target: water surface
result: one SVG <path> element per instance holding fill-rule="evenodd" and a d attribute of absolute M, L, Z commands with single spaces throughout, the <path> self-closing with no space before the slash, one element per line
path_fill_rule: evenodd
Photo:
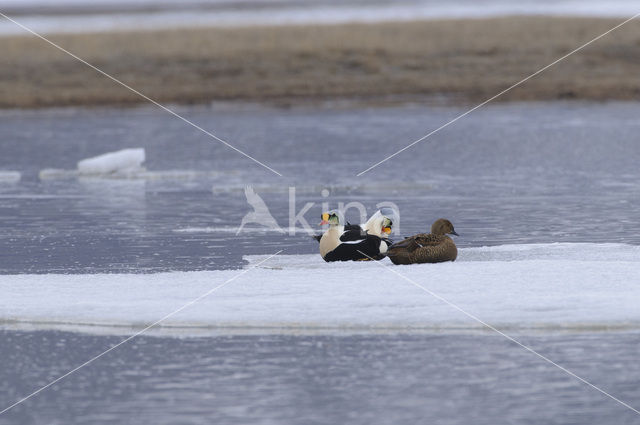
<path fill-rule="evenodd" d="M 160 110 L 145 108 L 124 110 L 100 109 L 26 112 L 8 111 L 0 112 L 0 169 L 22 171 L 20 183 L 0 183 L 0 273 L 28 273 L 143 272 L 232 268 L 242 266 L 242 255 L 271 253 L 284 248 L 288 254 L 316 252 L 316 244 L 306 233 L 278 234 L 251 223 L 236 236 L 242 218 L 252 209 L 245 199 L 244 186 L 252 184 L 282 228 L 289 228 L 290 203 L 294 204 L 292 217 L 313 202 L 303 218 L 314 227 L 325 203 L 332 208 L 357 200 L 372 214 L 380 202 L 392 202 L 400 209 L 397 237 L 425 230 L 439 216 L 451 219 L 462 236 L 456 240 L 461 247 L 518 243 L 579 242 L 640 243 L 640 222 L 636 219 L 640 203 L 640 146 L 637 142 L 640 105 L 633 103 L 536 103 L 487 106 L 358 178 L 357 174 L 462 112 L 459 108 L 411 106 L 369 109 L 336 107 L 283 109 L 244 106 L 180 108 L 181 113 L 283 174 L 281 178 Z M 139 146 L 147 149 L 147 169 L 160 172 L 177 169 L 201 173 L 190 179 L 148 180 L 99 179 L 39 180 L 38 173 L 45 168 L 75 169 L 77 160 L 110 151 Z M 355 208 L 347 210 L 347 218 L 356 223 L 361 213 Z"/>
<path fill-rule="evenodd" d="M 384 424 L 415 423 L 492 425 L 496 423 L 586 425 L 638 423 L 638 415 L 497 335 L 399 334 L 376 335 L 311 336 L 297 335 L 229 336 L 187 339 L 142 337 L 122 347 L 5 414 L 2 423 L 15 424 L 253 424 Z M 1 332 L 0 353 L 7 368 L 0 368 L 0 406 L 10 403 L 118 341 L 116 337 L 100 337 L 58 332 Z M 618 397 L 637 406 L 640 399 L 640 368 L 637 361 L 640 336 L 636 333 L 594 334 L 521 336 L 521 340 Z"/>
<path fill-rule="evenodd" d="M 316 253 L 317 245 L 306 233 L 280 234 L 253 224 L 236 236 L 238 225 L 249 210 L 243 190 L 249 183 L 264 200 L 280 227 L 289 228 L 290 202 L 295 213 L 313 203 L 303 218 L 315 224 L 325 203 L 360 201 L 371 214 L 381 201 L 393 202 L 400 208 L 399 236 L 424 231 L 436 217 L 450 217 L 461 236 L 455 240 L 462 247 L 520 243 L 579 242 L 640 244 L 639 202 L 640 103 L 534 103 L 489 105 L 360 177 L 356 174 L 463 112 L 461 108 L 413 106 L 374 108 L 317 107 L 286 109 L 233 105 L 176 109 L 182 114 L 284 174 L 281 178 L 162 112 L 151 108 L 20 111 L 0 111 L 0 169 L 22 172 L 20 182 L 0 181 L 0 273 L 143 273 L 178 270 L 229 269 L 242 267 L 244 254 L 269 254 L 284 248 L 287 254 Z M 423 423 L 448 424 L 630 424 L 638 422 L 638 415 L 494 333 L 455 334 L 442 332 L 366 332 L 362 334 L 283 332 L 252 336 L 241 330 L 198 338 L 143 337 L 135 339 L 0 417 L 2 424 L 202 424 L 207 423 L 242 424 L 372 424 Z M 605 328 L 569 333 L 527 331 L 516 336 L 525 343 L 636 408 L 640 405 L 639 340 L 637 331 L 615 332 Z M 0 409 L 12 403 L 120 341 L 124 337 L 50 331 L 19 332 L 6 323 L 0 334 Z M 39 179 L 42 168 L 74 169 L 78 159 L 138 145 L 147 149 L 147 168 L 152 171 L 189 170 L 190 179 Z M 350 209 L 348 219 L 358 221 L 358 210 Z"/>

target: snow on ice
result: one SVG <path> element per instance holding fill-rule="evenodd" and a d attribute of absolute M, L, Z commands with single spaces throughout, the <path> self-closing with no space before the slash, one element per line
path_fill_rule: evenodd
<path fill-rule="evenodd" d="M 461 249 L 457 262 L 393 267 L 387 259 L 378 264 L 369 262 L 326 263 L 317 255 L 279 255 L 252 269 L 264 256 L 246 256 L 248 271 L 226 270 L 150 274 L 34 275 L 0 275 L 0 290 L 3 300 L 0 310 L 0 322 L 5 326 L 29 326 L 39 328 L 92 325 L 87 329 L 143 326 L 155 321 L 231 278 L 236 278 L 215 292 L 163 322 L 164 329 L 181 328 L 181 333 L 189 333 L 188 329 L 265 330 L 269 332 L 319 330 L 326 332 L 357 330 L 481 330 L 482 325 L 383 267 L 388 267 L 488 323 L 503 329 L 595 329 L 640 327 L 640 247 L 620 244 L 535 244 Z"/>

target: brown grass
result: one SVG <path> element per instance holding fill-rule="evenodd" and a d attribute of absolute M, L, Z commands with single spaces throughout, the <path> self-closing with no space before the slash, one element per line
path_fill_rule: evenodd
<path fill-rule="evenodd" d="M 443 96 L 466 101 L 484 100 L 617 24 L 620 20 L 540 17 L 512 17 L 477 20 L 458 20 L 301 27 L 263 27 L 224 29 L 168 30 L 153 32 L 70 35 L 51 36 L 53 41 L 160 102 L 197 103 L 215 100 L 323 100 L 341 98 L 411 98 Z M 0 38 L 0 104 L 2 108 L 140 103 L 144 100 L 35 37 Z M 505 95 L 502 100 L 595 99 L 640 99 L 640 22 L 631 22 Z"/>

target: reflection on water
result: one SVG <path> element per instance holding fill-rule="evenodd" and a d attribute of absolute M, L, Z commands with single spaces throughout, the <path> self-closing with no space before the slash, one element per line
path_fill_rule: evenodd
<path fill-rule="evenodd" d="M 175 424 L 402 424 L 425 423 L 494 425 L 498 423 L 588 425 L 637 423 L 637 414 L 495 334 L 455 335 L 437 334 L 320 336 L 288 335 L 232 336 L 181 339 L 141 337 L 111 353 L 8 412 L 2 422 L 8 424 Z M 595 334 L 521 335 L 520 340 L 636 408 L 640 399 L 640 367 L 637 362 L 640 337 L 637 333 Z M 0 406 L 4 407 L 120 340 L 116 337 L 104 337 L 58 332 L 18 332 L 0 331 L 0 357 L 13 367 L 0 369 Z"/>
<path fill-rule="evenodd" d="M 333 109 L 196 108 L 180 111 L 198 123 L 204 123 L 228 140 L 281 172 L 285 177 L 277 176 L 160 111 L 145 108 L 121 111 L 109 109 L 20 112 L 7 111 L 0 114 L 2 168 L 23 172 L 21 183 L 0 183 L 0 251 L 0 273 L 194 270 L 241 267 L 241 255 L 271 252 L 275 246 L 289 253 L 313 253 L 318 247 L 305 233 L 282 235 L 251 226 L 234 236 L 243 216 L 251 210 L 243 193 L 244 185 L 252 183 L 282 228 L 289 228 L 289 186 L 296 187 L 295 212 L 299 213 L 308 202 L 314 203 L 304 218 L 315 226 L 324 201 L 335 207 L 340 202 L 360 201 L 372 212 L 381 200 L 398 204 L 401 214 L 400 235 L 424 231 L 436 217 L 449 217 L 462 235 L 456 242 L 462 247 L 511 243 L 563 242 L 616 242 L 640 244 L 640 223 L 636 217 L 640 201 L 640 170 L 637 166 L 640 150 L 637 140 L 639 105 L 622 103 L 602 104 L 528 104 L 494 105 L 480 110 L 359 178 L 354 175 L 459 113 L 455 108 L 402 107 L 381 109 Z M 217 172 L 206 177 L 172 180 L 111 180 L 103 179 L 37 180 L 41 168 L 74 168 L 77 160 L 108 151 L 135 146 L 146 147 L 149 170 L 189 170 Z M 347 219 L 358 221 L 358 210 L 347 211 Z M 331 191 L 326 199 L 321 192 L 324 187 Z M 180 231 L 201 228 L 207 231 Z"/>

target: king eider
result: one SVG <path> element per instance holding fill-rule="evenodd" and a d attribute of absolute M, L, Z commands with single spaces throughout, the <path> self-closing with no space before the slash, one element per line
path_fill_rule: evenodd
<path fill-rule="evenodd" d="M 344 224 L 345 230 L 363 231 L 371 235 L 374 235 L 387 240 L 389 234 L 392 232 L 392 228 L 397 215 L 393 209 L 385 207 L 375 212 L 365 223 L 358 225 L 353 225 L 348 223 Z M 315 235 L 312 237 L 319 242 L 323 235 Z"/>
<path fill-rule="evenodd" d="M 394 264 L 436 263 L 450 261 L 454 261 L 457 256 L 457 248 L 454 242 L 447 234 L 459 236 L 455 231 L 451 222 L 446 219 L 438 219 L 431 225 L 431 234 L 418 234 L 407 238 L 402 241 L 392 245 L 388 251 L 388 256 Z"/>
<path fill-rule="evenodd" d="M 322 218 L 321 225 L 329 224 L 329 228 L 322 236 L 320 240 L 320 253 L 323 259 L 328 262 L 339 261 L 349 261 L 368 260 L 373 259 L 378 260 L 384 258 L 391 241 L 381 238 L 380 236 L 369 234 L 359 226 L 355 225 L 343 226 L 344 220 L 341 213 L 337 211 L 331 211 L 322 214 Z"/>

